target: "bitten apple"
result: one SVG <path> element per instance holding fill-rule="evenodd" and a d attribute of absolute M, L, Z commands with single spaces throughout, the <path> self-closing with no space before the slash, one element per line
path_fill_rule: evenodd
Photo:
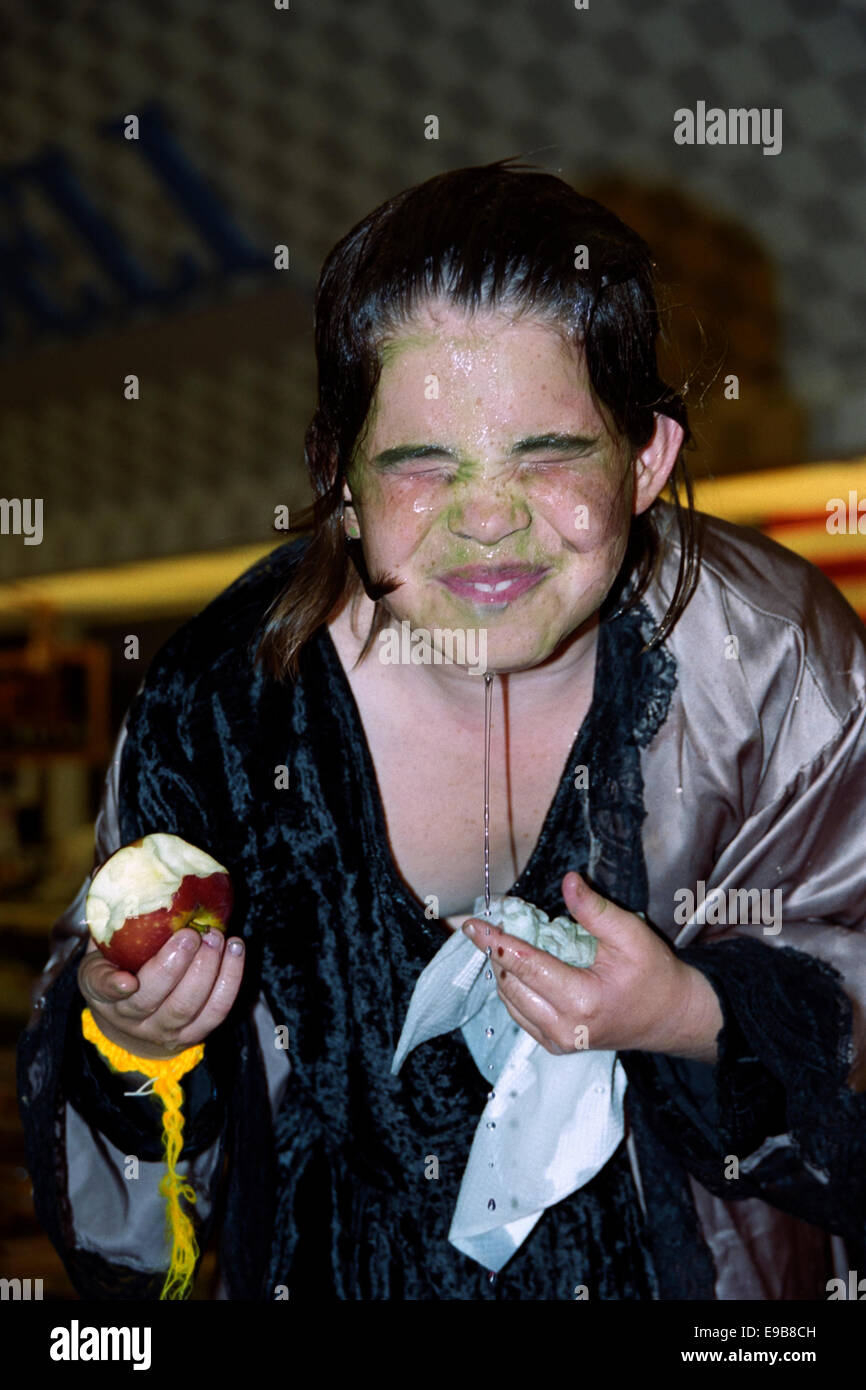
<path fill-rule="evenodd" d="M 114 964 L 135 974 L 177 930 L 189 926 L 204 934 L 211 926 L 223 931 L 230 916 L 233 899 L 231 881 L 227 870 L 208 854 L 174 834 L 153 833 L 120 848 L 95 873 L 86 899 L 85 914 L 90 933 L 102 953 Z"/>

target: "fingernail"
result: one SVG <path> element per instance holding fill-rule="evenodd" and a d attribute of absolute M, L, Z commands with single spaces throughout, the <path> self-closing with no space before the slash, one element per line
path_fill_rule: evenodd
<path fill-rule="evenodd" d="M 236 956 L 242 954 L 244 950 L 244 943 L 238 939 L 234 939 L 229 943 L 228 948 L 229 952 Z"/>
<path fill-rule="evenodd" d="M 475 927 L 473 921 L 468 921 L 463 924 L 462 929 L 464 933 L 471 937 L 475 932 Z"/>
<path fill-rule="evenodd" d="M 212 928 L 204 935 L 202 939 L 205 944 L 212 948 L 218 948 L 223 939 L 222 933 Z"/>

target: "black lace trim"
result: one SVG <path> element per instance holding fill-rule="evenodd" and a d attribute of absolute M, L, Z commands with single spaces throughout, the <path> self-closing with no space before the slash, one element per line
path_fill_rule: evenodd
<path fill-rule="evenodd" d="M 677 680 L 675 659 L 663 645 L 644 652 L 655 625 L 646 605 L 639 604 L 600 626 L 599 677 L 611 685 L 597 692 L 596 712 L 592 715 L 589 814 L 597 854 L 593 876 L 598 887 L 627 910 L 646 912 L 649 889 L 641 841 L 641 828 L 646 815 L 640 750 L 648 746 L 667 718 Z"/>

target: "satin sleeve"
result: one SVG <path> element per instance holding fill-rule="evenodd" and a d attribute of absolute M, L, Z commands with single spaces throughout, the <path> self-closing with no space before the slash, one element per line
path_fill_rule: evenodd
<path fill-rule="evenodd" d="M 730 1202 L 754 1196 L 813 1224 L 859 1243 L 866 1220 L 866 1106 L 863 1027 L 866 986 L 866 711 L 858 706 L 838 733 L 769 804 L 748 820 L 724 850 L 707 882 L 703 910 L 692 918 L 725 914 L 723 923 L 689 921 L 676 941 L 679 958 L 705 974 L 717 993 L 723 1018 L 714 1065 L 654 1054 L 622 1053 L 630 1082 L 643 1092 L 656 1134 L 710 1192 Z M 772 884 L 763 919 L 732 922 L 736 891 Z"/>

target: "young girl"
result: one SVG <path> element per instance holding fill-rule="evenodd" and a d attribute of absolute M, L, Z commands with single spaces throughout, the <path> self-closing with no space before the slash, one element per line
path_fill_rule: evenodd
<path fill-rule="evenodd" d="M 237 900 L 228 939 L 182 930 L 135 976 L 111 966 L 87 939 L 82 894 L 60 923 L 18 1065 L 37 1211 L 83 1297 L 159 1298 L 190 1286 L 169 1280 L 161 1105 L 133 1064 L 183 1058 L 183 1146 L 177 1166 L 198 1244 L 187 1244 L 187 1275 L 212 1234 L 218 1237 L 220 1297 L 232 1299 L 820 1299 L 857 1256 L 864 1218 L 866 891 L 862 835 L 866 778 L 866 646 L 862 624 L 819 571 L 758 534 L 694 513 L 681 454 L 689 432 L 683 400 L 658 378 L 652 262 L 639 236 L 558 178 L 505 162 L 440 175 L 376 208 L 328 256 L 315 298 L 319 401 L 305 444 L 315 503 L 304 535 L 270 554 L 175 635 L 156 658 L 123 726 L 98 823 L 96 861 L 145 833 L 168 830 L 206 850 L 230 870 Z M 415 1046 L 396 1075 L 390 1067 L 416 982 L 482 893 L 483 679 L 465 663 L 384 660 L 385 640 L 404 625 L 476 638 L 492 681 L 490 888 L 579 921 L 599 942 L 593 966 L 579 970 L 481 923 L 472 937 L 514 1024 L 556 1059 L 579 1047 L 616 1054 L 626 1076 L 623 1138 L 593 1176 L 544 1210 L 496 1277 L 447 1237 L 488 1086 L 458 1028 Z"/>

